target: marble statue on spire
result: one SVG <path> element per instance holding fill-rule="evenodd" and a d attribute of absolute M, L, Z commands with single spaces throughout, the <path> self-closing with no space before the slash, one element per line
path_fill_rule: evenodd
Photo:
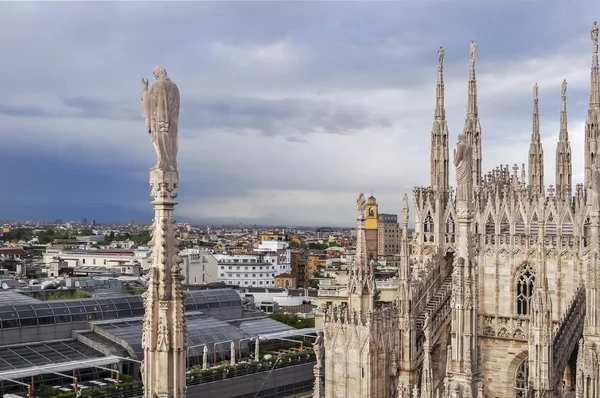
<path fill-rule="evenodd" d="M 565 78 L 562 83 L 561 89 L 561 93 L 562 97 L 564 97 L 566 96 L 567 86 L 567 82 Z"/>
<path fill-rule="evenodd" d="M 598 22 L 594 20 L 593 25 L 590 34 L 591 35 L 591 39 L 594 45 L 597 46 L 598 44 L 598 31 L 599 33 Z"/>
<path fill-rule="evenodd" d="M 156 81 L 150 89 L 148 79 L 142 79 L 143 89 L 141 93 L 141 98 L 143 102 L 143 114 L 148 132 L 151 135 L 153 144 L 157 155 L 157 162 L 152 170 L 177 171 L 178 133 L 178 123 L 180 103 L 180 96 L 178 86 L 173 82 L 169 78 L 164 67 L 157 67 L 152 71 Z"/>
<path fill-rule="evenodd" d="M 357 207 L 359 218 L 361 220 L 365 218 L 365 213 L 367 202 L 367 201 L 363 193 L 361 193 L 358 198 L 357 201 Z"/>
<path fill-rule="evenodd" d="M 534 100 L 538 100 L 539 92 L 539 88 L 537 83 L 535 83 L 533 87 L 533 94 Z"/>
<path fill-rule="evenodd" d="M 456 168 L 457 192 L 456 200 L 468 202 L 471 200 L 471 194 L 473 181 L 472 158 L 472 148 L 468 143 L 464 134 L 460 134 L 458 138 L 458 143 L 457 148 L 454 152 L 454 164 Z"/>
<path fill-rule="evenodd" d="M 441 46 L 439 46 L 438 53 L 438 68 L 440 68 L 440 70 L 443 66 L 443 62 L 445 53 L 443 47 Z"/>
<path fill-rule="evenodd" d="M 474 41 L 475 40 L 471 40 L 470 47 L 470 63 L 472 66 L 475 62 L 475 59 L 476 53 L 478 46 Z"/>

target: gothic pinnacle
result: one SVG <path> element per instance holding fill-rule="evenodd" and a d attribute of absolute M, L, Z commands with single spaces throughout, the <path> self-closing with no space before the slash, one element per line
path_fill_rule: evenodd
<path fill-rule="evenodd" d="M 598 45 L 599 47 L 598 38 L 598 22 L 594 21 L 590 34 L 592 42 L 592 46 L 593 54 L 592 58 L 591 79 L 590 107 L 591 108 L 600 107 L 600 73 L 598 53 Z"/>
<path fill-rule="evenodd" d="M 559 141 L 564 142 L 568 141 L 567 118 L 566 96 L 567 86 L 567 82 L 565 78 L 562 83 L 561 94 L 561 105 L 560 122 L 560 126 Z"/>
<path fill-rule="evenodd" d="M 478 46 L 473 40 L 471 40 L 470 47 L 470 70 L 469 77 L 468 100 L 468 108 L 467 112 L 469 116 L 477 117 L 478 113 L 477 104 L 477 90 L 475 68 L 475 63 L 476 53 Z"/>
<path fill-rule="evenodd" d="M 436 94 L 436 99 L 435 120 L 441 120 L 445 119 L 444 94 L 443 68 L 443 62 L 445 53 L 443 47 L 439 45 L 438 54 L 438 72 Z"/>
<path fill-rule="evenodd" d="M 533 96 L 534 100 L 533 105 L 533 121 L 532 138 L 532 142 L 540 142 L 541 138 L 539 128 L 540 128 L 539 123 L 539 108 L 538 104 L 539 98 L 539 90 L 538 85 L 536 82 L 533 87 Z"/>

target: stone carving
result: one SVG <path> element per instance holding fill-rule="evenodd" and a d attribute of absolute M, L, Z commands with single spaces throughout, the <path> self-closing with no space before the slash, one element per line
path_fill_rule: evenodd
<path fill-rule="evenodd" d="M 567 83 L 566 79 L 564 79 L 561 86 L 561 96 L 564 97 L 566 96 L 567 87 Z"/>
<path fill-rule="evenodd" d="M 471 200 L 473 172 L 472 167 L 472 159 L 473 159 L 471 146 L 467 143 L 465 134 L 459 135 L 457 148 L 454 152 L 454 164 L 456 168 L 457 190 L 457 202 L 468 202 Z"/>
<path fill-rule="evenodd" d="M 365 213 L 367 201 L 363 193 L 361 193 L 358 198 L 357 201 L 358 218 L 362 220 L 363 219 L 365 219 Z"/>
<path fill-rule="evenodd" d="M 165 352 L 169 350 L 169 332 L 166 318 L 166 314 L 159 317 L 157 332 L 157 350 L 160 351 Z"/>
<path fill-rule="evenodd" d="M 533 87 L 533 96 L 534 100 L 538 100 L 539 92 L 538 84 L 536 82 Z"/>
<path fill-rule="evenodd" d="M 590 34 L 595 50 L 596 51 L 597 51 L 598 45 L 598 31 L 599 33 L 598 22 L 594 20 L 593 25 Z"/>
<path fill-rule="evenodd" d="M 473 65 L 475 64 L 476 50 L 477 52 L 478 45 L 473 41 L 475 40 L 471 40 L 470 47 L 470 64 Z"/>
<path fill-rule="evenodd" d="M 443 62 L 445 53 L 443 47 L 441 46 L 439 46 L 438 53 L 438 68 L 441 70 L 443 67 Z"/>
<path fill-rule="evenodd" d="M 324 344 L 323 333 L 320 329 L 317 333 L 317 338 L 314 343 L 313 345 L 313 349 L 315 353 L 318 365 L 322 365 L 324 360 Z"/>
<path fill-rule="evenodd" d="M 152 170 L 177 171 L 178 133 L 178 123 L 180 103 L 180 97 L 179 90 L 176 84 L 171 81 L 163 67 L 157 67 L 152 71 L 156 81 L 150 89 L 148 79 L 142 79 L 143 89 L 141 94 L 141 98 L 143 102 L 143 114 L 148 132 L 151 135 L 153 144 L 157 155 L 157 162 Z"/>
<path fill-rule="evenodd" d="M 588 205 L 591 206 L 592 210 L 596 211 L 600 211 L 600 169 L 594 164 L 592 167 L 592 171 L 590 183 L 588 191 Z"/>

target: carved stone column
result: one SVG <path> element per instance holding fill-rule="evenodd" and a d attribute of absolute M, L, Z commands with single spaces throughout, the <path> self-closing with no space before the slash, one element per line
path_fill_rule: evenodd
<path fill-rule="evenodd" d="M 178 255 L 176 223 L 173 217 L 178 179 L 178 173 L 160 170 L 152 170 L 150 176 L 151 194 L 154 198 L 155 217 L 151 229 L 151 264 L 147 290 L 144 294 L 145 312 L 143 327 L 142 342 L 144 353 L 143 371 L 144 397 L 149 398 L 181 398 L 186 396 L 186 373 L 187 333 L 184 314 L 184 300 L 181 284 L 180 264 L 181 260 Z"/>

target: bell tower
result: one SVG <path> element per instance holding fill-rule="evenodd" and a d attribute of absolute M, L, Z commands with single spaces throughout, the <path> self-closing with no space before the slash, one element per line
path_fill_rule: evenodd
<path fill-rule="evenodd" d="M 378 204 L 375 197 L 371 195 L 367 201 L 366 210 L 365 231 L 366 239 L 367 261 L 373 260 L 377 260 L 378 246 Z"/>

